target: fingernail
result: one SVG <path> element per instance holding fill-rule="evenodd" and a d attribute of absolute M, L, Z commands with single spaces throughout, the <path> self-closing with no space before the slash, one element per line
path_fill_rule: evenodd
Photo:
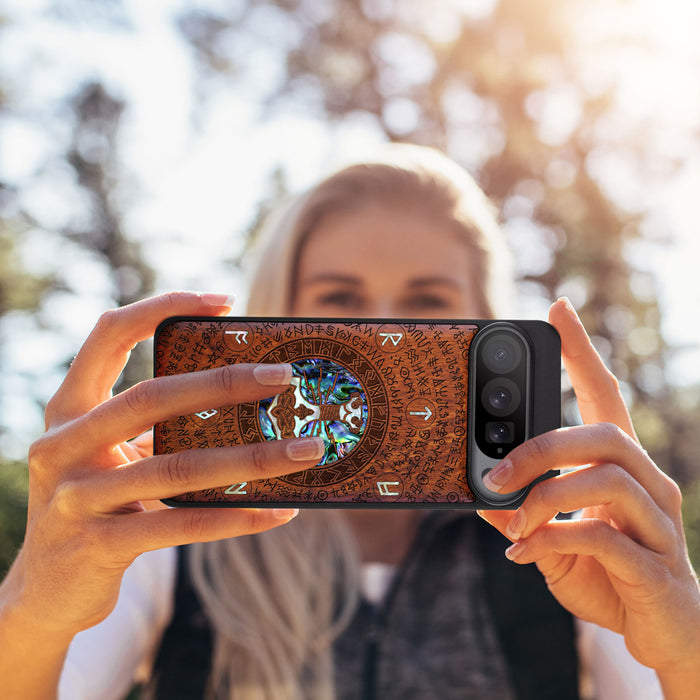
<path fill-rule="evenodd" d="M 578 315 L 575 309 L 570 301 L 567 296 L 562 296 L 557 299 L 557 301 L 563 302 L 566 309 L 574 318 L 579 319 Z"/>
<path fill-rule="evenodd" d="M 298 515 L 300 509 L 295 509 L 289 508 L 285 509 L 277 508 L 273 510 L 273 517 L 278 520 L 286 522 L 292 519 Z"/>
<path fill-rule="evenodd" d="M 519 541 L 509 546 L 505 551 L 505 557 L 512 561 L 516 561 L 517 558 L 522 557 L 526 550 L 526 546 L 524 542 Z"/>
<path fill-rule="evenodd" d="M 508 482 L 512 474 L 513 468 L 510 460 L 504 460 L 496 467 L 487 473 L 484 477 L 484 484 L 486 488 L 494 492 L 500 492 L 502 487 Z"/>
<path fill-rule="evenodd" d="M 214 293 L 200 293 L 199 297 L 206 305 L 214 307 L 228 307 L 229 309 L 233 308 L 235 301 L 235 295 L 220 294 Z"/>
<path fill-rule="evenodd" d="M 506 532 L 507 536 L 514 540 L 518 540 L 521 536 L 527 524 L 527 517 L 523 509 L 518 509 L 506 528 Z"/>
<path fill-rule="evenodd" d="M 255 367 L 254 372 L 254 376 L 259 383 L 264 385 L 271 386 L 288 385 L 292 378 L 292 366 L 288 363 L 283 363 L 279 364 L 261 364 Z"/>
<path fill-rule="evenodd" d="M 318 437 L 304 437 L 292 440 L 287 443 L 286 449 L 288 457 L 294 461 L 306 461 L 313 460 L 318 461 L 323 455 L 325 451 L 325 444 L 322 438 Z"/>

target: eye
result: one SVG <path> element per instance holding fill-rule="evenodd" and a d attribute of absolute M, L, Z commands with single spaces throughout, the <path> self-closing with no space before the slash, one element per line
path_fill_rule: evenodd
<path fill-rule="evenodd" d="M 364 300 L 360 294 L 352 290 L 336 290 L 319 295 L 315 302 L 324 307 L 340 309 L 347 311 L 353 310 L 356 311 L 362 309 L 364 305 Z"/>
<path fill-rule="evenodd" d="M 449 309 L 452 305 L 452 300 L 444 296 L 438 294 L 422 293 L 411 296 L 405 300 L 404 305 L 407 310 L 419 311 L 442 310 Z"/>

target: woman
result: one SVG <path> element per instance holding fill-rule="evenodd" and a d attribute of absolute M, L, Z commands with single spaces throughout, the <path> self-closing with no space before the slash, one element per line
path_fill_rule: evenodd
<path fill-rule="evenodd" d="M 142 552 L 185 542 L 218 541 L 190 548 L 187 567 L 180 563 L 174 610 L 131 616 L 151 623 L 145 634 L 122 629 L 125 606 L 150 611 L 173 585 L 157 563 L 173 564 L 172 549 L 139 560 L 158 584 L 147 594 L 143 584 L 99 627 L 85 634 L 76 647 L 94 646 L 103 628 L 114 643 L 99 655 L 101 665 L 128 679 L 123 658 L 164 636 L 156 666 L 155 692 L 167 698 L 166 681 L 174 677 L 181 690 L 194 665 L 176 653 L 199 628 L 212 643 L 210 689 L 250 698 L 395 696 L 426 697 L 525 697 L 511 649 L 511 636 L 537 637 L 538 628 L 501 630 L 497 621 L 500 609 L 488 590 L 492 530 L 461 514 L 441 523 L 416 511 L 311 512 L 261 536 L 243 537 L 290 521 L 295 511 L 156 509 L 150 501 L 186 491 L 296 471 L 317 461 L 321 447 L 313 437 L 198 452 L 178 457 L 151 457 L 147 436 L 125 442 L 161 419 L 231 402 L 252 400 L 278 394 L 289 380 L 288 366 L 239 366 L 145 382 L 113 398 L 110 391 L 133 344 L 150 336 L 161 318 L 177 314 L 222 314 L 231 307 L 223 295 L 178 294 L 148 300 L 103 315 L 47 409 L 47 433 L 31 448 L 29 517 L 25 545 L 2 586 L 0 614 L 1 668 L 10 697 L 46 697 L 54 692 L 73 636 L 107 617 L 114 608 L 125 568 Z M 516 448 L 489 476 L 492 490 L 514 491 L 550 469 L 587 465 L 536 486 L 518 512 L 486 512 L 481 515 L 514 542 L 506 555 L 517 563 L 536 562 L 552 594 L 575 616 L 619 633 L 636 660 L 655 669 L 667 698 L 690 698 L 700 683 L 700 591 L 684 545 L 678 487 L 655 466 L 637 442 L 616 382 L 600 361 L 570 305 L 561 299 L 551 307 L 550 319 L 561 335 L 564 360 L 577 394 L 584 425 L 547 434 Z M 434 152 L 406 147 L 379 163 L 343 170 L 300 199 L 270 228 L 250 294 L 249 313 L 373 317 L 478 317 L 506 314 L 500 294 L 508 277 L 499 234 L 482 193 L 462 170 Z M 358 658 L 357 640 L 372 630 L 370 607 L 356 604 L 359 586 L 369 597 L 402 596 L 409 583 L 416 583 L 390 637 L 361 646 L 367 658 Z M 470 586 L 464 599 L 439 610 L 443 582 L 452 597 L 455 580 Z M 580 521 L 550 522 L 555 512 L 584 509 Z M 428 536 L 419 567 L 409 564 Z M 104 677 L 103 698 L 118 679 Z M 389 678 L 381 665 L 389 656 L 394 662 Z M 511 574 L 490 579 L 496 587 Z M 463 647 L 473 655 L 464 664 Z"/>

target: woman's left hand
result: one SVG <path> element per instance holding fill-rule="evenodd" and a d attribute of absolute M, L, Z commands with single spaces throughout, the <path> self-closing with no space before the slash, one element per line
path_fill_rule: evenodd
<path fill-rule="evenodd" d="M 517 563 L 535 563 L 544 576 L 551 592 L 573 615 L 623 634 L 629 651 L 639 662 L 657 670 L 667 698 L 688 697 L 700 687 L 700 588 L 688 556 L 681 516 L 681 494 L 677 484 L 658 468 L 638 442 L 616 379 L 607 369 L 593 347 L 572 306 L 564 299 L 551 306 L 550 321 L 561 335 L 563 360 L 575 391 L 584 425 L 556 430 L 534 438 L 517 447 L 484 479 L 489 488 L 505 493 L 516 491 L 551 469 L 575 469 L 535 484 L 518 511 L 484 511 L 479 514 L 516 543 L 507 550 L 507 556 Z M 558 512 L 568 512 L 581 509 L 581 518 L 567 521 L 552 520 Z"/>

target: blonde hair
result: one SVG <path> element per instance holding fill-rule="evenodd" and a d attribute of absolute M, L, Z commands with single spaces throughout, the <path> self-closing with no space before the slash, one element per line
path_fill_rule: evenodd
<path fill-rule="evenodd" d="M 288 524 L 260 534 L 192 545 L 189 565 L 193 582 L 214 631 L 214 651 L 207 693 L 209 697 L 237 700 L 331 700 L 335 697 L 331 647 L 333 640 L 350 620 L 359 599 L 359 564 L 354 540 L 339 511 L 304 511 Z"/>
<path fill-rule="evenodd" d="M 248 314 L 254 316 L 288 315 L 292 313 L 296 289 L 296 275 L 300 254 L 308 237 L 326 214 L 357 210 L 374 203 L 412 207 L 440 223 L 449 225 L 472 251 L 473 268 L 464 272 L 473 278 L 479 308 L 483 309 L 484 317 L 506 317 L 510 311 L 513 299 L 514 276 L 511 256 L 497 221 L 494 207 L 467 171 L 438 151 L 429 148 L 405 144 L 390 144 L 376 160 L 351 165 L 333 174 L 303 195 L 290 201 L 273 212 L 259 231 L 249 284 Z"/>
<path fill-rule="evenodd" d="M 305 511 L 289 524 L 261 534 L 193 546 L 190 561 L 191 576 L 214 630 L 214 655 L 208 691 L 211 696 L 240 700 L 331 700 L 334 696 L 331 643 L 352 616 L 359 597 L 359 559 L 352 536 L 339 511 Z M 451 226 L 472 249 L 473 269 L 464 272 L 473 275 L 484 317 L 503 316 L 509 307 L 513 278 L 510 260 L 490 203 L 473 180 L 462 168 L 436 151 L 418 146 L 392 145 L 383 157 L 344 168 L 274 213 L 266 223 L 256 243 L 259 250 L 251 281 L 248 314 L 262 316 L 291 314 L 296 286 L 296 273 L 300 252 L 312 231 L 326 214 L 356 210 L 373 203 L 411 205 Z"/>

